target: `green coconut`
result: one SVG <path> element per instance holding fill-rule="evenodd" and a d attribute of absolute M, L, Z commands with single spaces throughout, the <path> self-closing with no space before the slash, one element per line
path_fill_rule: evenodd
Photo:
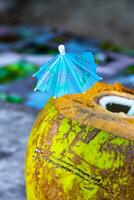
<path fill-rule="evenodd" d="M 119 84 L 109 85 L 101 83 L 96 83 L 86 94 L 70 95 L 55 99 L 51 99 L 40 113 L 33 127 L 27 146 L 25 171 L 26 181 L 27 199 L 30 200 L 134 200 L 134 191 L 133 187 L 134 183 L 134 117 L 126 114 L 123 109 L 118 111 L 118 113 L 107 109 L 102 103 L 102 98 L 107 96 L 111 97 L 112 96 L 121 97 L 131 103 L 134 99 L 134 91 L 126 89 Z M 123 104 L 119 106 L 127 106 Z"/>

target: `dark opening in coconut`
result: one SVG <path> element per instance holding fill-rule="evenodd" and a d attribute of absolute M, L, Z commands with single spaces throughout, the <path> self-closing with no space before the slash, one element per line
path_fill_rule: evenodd
<path fill-rule="evenodd" d="M 134 100 L 132 99 L 130 99 L 123 97 L 112 95 L 106 95 L 108 96 L 104 96 L 99 99 L 99 104 L 106 109 L 111 112 L 118 113 L 122 112 L 126 114 L 128 114 L 129 111 L 134 104 Z"/>
<path fill-rule="evenodd" d="M 126 114 L 127 114 L 130 109 L 130 107 L 128 106 L 123 105 L 119 104 L 112 103 L 108 103 L 106 106 L 106 109 L 112 112 L 122 112 Z"/>

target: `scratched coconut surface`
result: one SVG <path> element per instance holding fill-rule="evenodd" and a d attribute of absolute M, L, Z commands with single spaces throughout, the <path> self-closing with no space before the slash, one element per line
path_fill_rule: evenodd
<path fill-rule="evenodd" d="M 33 109 L 27 108 L 21 106 L 3 103 L 0 103 L 0 200 L 25 200 L 25 192 L 24 175 L 23 170 L 24 172 L 24 161 L 25 149 L 30 130 L 32 126 L 34 120 L 35 120 L 37 112 Z"/>
<path fill-rule="evenodd" d="M 133 158 L 134 142 L 124 138 L 123 139 L 124 132 L 126 138 L 128 134 L 133 133 L 134 129 L 133 125 L 134 120 L 129 118 L 123 117 L 125 115 L 119 114 L 112 114 L 97 105 L 94 99 L 102 96 L 110 91 L 116 95 L 129 97 L 133 92 L 124 88 L 118 84 L 111 86 L 106 85 L 102 83 L 98 83 L 84 95 L 73 95 L 72 102 L 76 115 L 71 110 L 70 99 L 66 97 L 58 98 L 55 100 L 51 99 L 38 117 L 33 127 L 31 135 L 28 144 L 26 166 L 26 179 L 28 200 L 64 200 L 85 200 L 89 199 L 94 200 L 134 200 L 133 185 L 133 172 L 134 160 Z M 103 124 L 106 126 L 102 128 Z M 97 95 L 99 90 L 99 96 Z M 125 124 L 125 130 L 123 127 Z M 130 125 L 132 129 L 129 129 Z"/>

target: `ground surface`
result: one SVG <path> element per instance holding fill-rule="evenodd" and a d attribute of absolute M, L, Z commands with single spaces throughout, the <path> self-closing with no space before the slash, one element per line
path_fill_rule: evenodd
<path fill-rule="evenodd" d="M 25 150 L 27 141 L 30 131 L 30 130 L 35 119 L 37 114 L 37 111 L 32 109 L 19 106 L 2 103 L 0 103 L 0 200 L 25 200 L 25 194 L 24 173 L 24 164 Z"/>

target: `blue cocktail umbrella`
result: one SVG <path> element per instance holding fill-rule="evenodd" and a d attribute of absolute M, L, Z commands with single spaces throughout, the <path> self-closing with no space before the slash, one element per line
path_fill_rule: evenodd
<path fill-rule="evenodd" d="M 95 83 L 101 79 L 96 73 L 96 64 L 95 64 L 93 55 L 89 52 L 81 53 L 82 54 L 74 53 L 67 53 L 66 54 L 64 45 L 59 45 L 58 49 L 59 49 L 60 54 L 58 55 L 47 63 L 42 66 L 38 72 L 33 75 L 38 79 L 38 81 L 35 90 L 38 90 L 42 92 L 46 92 L 50 94 L 50 96 L 57 97 L 62 96 L 68 94 L 72 94 L 83 93 L 88 89 Z"/>

